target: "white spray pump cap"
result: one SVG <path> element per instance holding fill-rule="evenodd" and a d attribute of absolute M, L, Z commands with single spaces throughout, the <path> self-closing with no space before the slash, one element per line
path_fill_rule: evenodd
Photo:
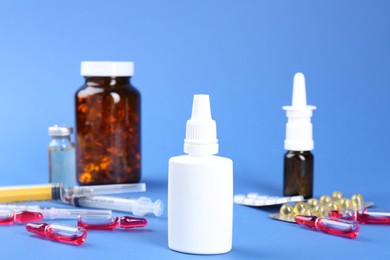
<path fill-rule="evenodd" d="M 286 125 L 286 138 L 284 142 L 284 146 L 286 150 L 295 151 L 309 151 L 314 149 L 313 133 L 313 127 L 311 121 L 312 114 L 312 110 L 316 110 L 316 106 L 307 105 L 306 96 L 305 76 L 301 73 L 296 73 L 294 77 L 293 91 L 292 100 L 292 106 L 284 106 L 283 109 L 286 110 L 286 114 L 288 118 L 288 121 Z"/>
<path fill-rule="evenodd" d="M 212 119 L 211 115 L 210 102 L 209 95 L 198 94 L 200 95 L 194 95 L 193 102 L 191 119 L 187 120 L 186 131 L 186 137 L 184 141 L 184 152 L 188 154 L 195 155 L 203 155 L 218 154 L 218 142 L 216 132 L 216 122 Z"/>

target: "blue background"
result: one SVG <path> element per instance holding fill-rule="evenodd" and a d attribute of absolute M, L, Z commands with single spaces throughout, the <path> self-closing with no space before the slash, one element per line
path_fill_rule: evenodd
<path fill-rule="evenodd" d="M 142 94 L 142 109 L 143 179 L 148 189 L 145 195 L 167 202 L 167 164 L 169 157 L 182 154 L 186 120 L 190 117 L 193 94 L 201 93 L 210 94 L 213 118 L 217 121 L 220 155 L 234 159 L 235 193 L 255 192 L 272 195 L 282 195 L 282 164 L 286 117 L 281 107 L 291 103 L 292 79 L 298 70 L 306 75 L 308 103 L 318 107 L 313 118 L 315 145 L 315 179 L 314 192 L 316 197 L 339 189 L 347 196 L 360 192 L 368 200 L 374 201 L 376 209 L 390 209 L 389 169 L 390 125 L 389 108 L 390 89 L 390 2 L 382 0 L 306 1 L 178 1 L 16 1 L 0 2 L 0 81 L 1 91 L 0 108 L 1 128 L 0 185 L 39 184 L 48 181 L 47 148 L 49 140 L 46 127 L 56 123 L 74 124 L 74 93 L 84 83 L 79 73 L 80 60 L 133 60 L 136 71 L 132 81 Z M 354 241 L 307 230 L 298 226 L 268 219 L 268 213 L 278 211 L 278 207 L 257 209 L 235 205 L 233 249 L 231 253 L 212 257 L 221 259 L 298 258 L 362 258 L 389 259 L 389 226 L 362 226 L 360 236 Z M 91 232 L 85 245 L 77 247 L 32 238 L 21 226 L 1 227 L 0 234 L 2 254 L 6 256 L 40 258 L 73 259 L 87 257 L 118 259 L 132 257 L 175 259 L 199 257 L 173 252 L 167 248 L 167 213 L 159 218 L 149 217 L 150 224 L 145 231 L 121 232 Z M 48 202 L 41 206 L 60 206 Z"/>

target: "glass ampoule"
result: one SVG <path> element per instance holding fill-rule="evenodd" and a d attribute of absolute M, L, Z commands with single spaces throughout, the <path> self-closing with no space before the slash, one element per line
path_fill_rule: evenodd
<path fill-rule="evenodd" d="M 34 233 L 40 236 L 45 237 L 51 240 L 59 242 L 71 244 L 76 245 L 80 245 L 84 243 L 86 239 L 87 235 L 87 231 L 82 227 L 76 227 L 65 225 L 59 224 L 37 223 L 28 223 L 26 226 L 26 230 L 30 232 Z"/>
<path fill-rule="evenodd" d="M 127 216 L 117 217 L 113 215 L 104 215 L 98 214 L 92 215 L 80 215 L 78 219 L 78 226 L 82 227 L 86 229 L 101 230 L 113 230 L 118 228 L 127 229 L 145 227 L 147 224 L 147 220 L 143 218 L 139 218 Z"/>
<path fill-rule="evenodd" d="M 359 222 L 355 221 L 346 220 L 333 218 L 325 218 L 314 216 L 310 216 L 298 215 L 294 218 L 296 223 L 320 230 L 325 233 L 340 236 L 351 238 L 356 238 L 359 233 L 360 227 Z"/>

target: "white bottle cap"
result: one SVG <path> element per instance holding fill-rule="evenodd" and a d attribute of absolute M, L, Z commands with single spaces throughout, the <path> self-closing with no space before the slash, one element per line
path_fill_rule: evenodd
<path fill-rule="evenodd" d="M 134 62 L 105 62 L 100 61 L 98 62 L 86 61 L 82 61 L 81 64 L 81 76 L 92 77 L 129 77 L 134 75 Z"/>
<path fill-rule="evenodd" d="M 50 136 L 57 136 L 55 137 L 64 136 L 68 136 L 72 134 L 73 132 L 73 128 L 71 127 L 59 125 L 53 125 L 48 128 L 48 132 Z"/>
<path fill-rule="evenodd" d="M 186 137 L 184 141 L 184 152 L 193 155 L 197 155 L 214 154 L 218 153 L 218 142 L 216 132 L 216 122 L 212 119 L 211 115 L 209 95 L 194 95 L 193 101 L 192 114 L 191 119 L 187 121 L 186 130 Z"/>
<path fill-rule="evenodd" d="M 286 138 L 284 142 L 284 146 L 286 150 L 295 151 L 309 151 L 314 149 L 314 143 L 312 135 L 313 128 L 311 123 L 312 111 L 316 109 L 316 106 L 307 105 L 306 98 L 306 93 L 305 78 L 302 73 L 296 73 L 294 77 L 293 93 L 292 100 L 292 106 L 284 106 L 283 109 L 286 110 L 286 114 L 288 118 L 288 121 L 286 125 Z"/>

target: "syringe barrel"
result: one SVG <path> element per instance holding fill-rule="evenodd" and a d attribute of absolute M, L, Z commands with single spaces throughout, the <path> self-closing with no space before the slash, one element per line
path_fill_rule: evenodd
<path fill-rule="evenodd" d="M 143 216 L 149 213 L 152 213 L 156 216 L 160 216 L 163 211 L 163 204 L 161 200 L 156 200 L 154 203 L 149 197 L 131 198 L 124 198 L 105 196 L 90 196 L 86 197 L 73 197 L 70 203 L 76 206 L 92 208 L 107 209 L 131 213 L 137 216 Z"/>
<path fill-rule="evenodd" d="M 132 192 L 143 192 L 147 189 L 145 183 L 136 183 L 134 184 L 120 184 L 102 185 L 82 186 L 78 186 L 72 187 L 65 189 L 66 196 L 73 197 L 80 197 L 100 195 L 111 194 L 127 193 Z"/>
<path fill-rule="evenodd" d="M 90 196 L 86 197 L 74 197 L 72 200 L 72 204 L 76 206 L 92 208 L 106 209 L 110 209 L 113 210 L 133 213 L 133 207 L 135 200 L 133 199 L 128 199 L 115 197 L 103 196 Z"/>
<path fill-rule="evenodd" d="M 93 214 L 93 215 L 97 214 L 106 215 L 111 215 L 113 211 L 109 210 L 98 210 L 78 209 L 59 208 L 55 208 L 51 207 L 53 208 L 46 208 L 42 210 L 42 213 L 45 219 L 76 219 L 81 215 L 89 215 Z"/>

